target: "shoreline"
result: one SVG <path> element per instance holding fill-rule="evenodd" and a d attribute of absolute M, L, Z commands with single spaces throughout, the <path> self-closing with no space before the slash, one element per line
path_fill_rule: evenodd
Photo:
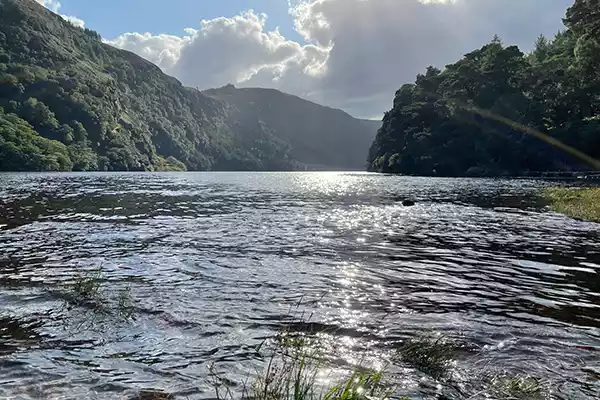
<path fill-rule="evenodd" d="M 551 209 L 557 212 L 576 219 L 593 222 L 600 222 L 600 187 L 592 188 L 549 188 L 543 191 L 542 197 L 548 202 Z"/>

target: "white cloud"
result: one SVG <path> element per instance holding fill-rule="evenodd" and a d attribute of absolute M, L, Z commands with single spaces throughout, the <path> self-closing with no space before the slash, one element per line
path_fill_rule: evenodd
<path fill-rule="evenodd" d="M 35 0 L 40 4 L 47 8 L 53 12 L 56 13 L 69 22 L 75 26 L 83 28 L 85 26 L 85 22 L 81 19 L 77 17 L 73 16 L 65 15 L 59 13 L 59 9 L 61 8 L 61 3 L 57 0 Z"/>
<path fill-rule="evenodd" d="M 73 16 L 63 15 L 61 13 L 61 17 L 62 17 L 73 25 L 77 27 L 84 28 L 85 26 L 85 22 L 81 19 L 77 17 Z"/>
<path fill-rule="evenodd" d="M 540 33 L 551 35 L 562 28 L 561 18 L 572 0 L 296 0 L 290 3 L 290 13 L 303 43 L 287 39 L 277 30 L 267 30 L 265 26 L 267 16 L 250 11 L 231 18 L 219 18 L 202 21 L 197 29 L 187 29 L 182 36 L 127 33 L 109 43 L 133 51 L 158 64 L 168 73 L 174 75 L 187 85 L 203 88 L 219 86 L 230 83 L 242 86 L 273 87 L 329 105 L 342 108 L 357 116 L 380 115 L 391 106 L 393 94 L 401 84 L 414 80 L 416 74 L 429 65 L 443 66 L 458 59 L 463 54 L 491 40 L 494 34 L 500 35 L 506 43 L 529 47 Z"/>
<path fill-rule="evenodd" d="M 458 59 L 463 54 L 491 40 L 494 34 L 498 34 L 509 44 L 515 43 L 525 48 L 529 47 L 540 33 L 553 34 L 562 27 L 561 18 L 571 0 L 464 0 L 442 1 L 392 0 L 310 0 L 291 7 L 297 30 L 307 41 L 324 46 L 333 43 L 327 67 L 329 72 L 318 84 L 325 102 L 344 108 L 357 115 L 377 115 L 390 108 L 394 93 L 401 84 L 415 80 L 415 75 L 429 65 L 443 66 Z"/>
<path fill-rule="evenodd" d="M 55 0 L 36 0 L 38 3 L 46 7 L 52 11 L 56 13 L 57 13 L 61 5 L 59 1 Z"/>
<path fill-rule="evenodd" d="M 181 37 L 163 34 L 154 36 L 150 33 L 125 33 L 114 40 L 105 42 L 116 47 L 134 52 L 152 62 L 158 65 L 164 70 L 168 72 L 175 66 L 181 55 L 181 51 L 191 40 L 190 36 Z"/>
<path fill-rule="evenodd" d="M 186 29 L 187 36 L 180 36 L 127 33 L 107 43 L 135 52 L 160 66 L 166 72 L 174 75 L 189 85 L 204 88 L 219 86 L 228 83 L 242 84 L 251 82 L 265 86 L 277 86 L 291 74 L 295 74 L 296 78 L 308 80 L 322 76 L 326 71 L 326 62 L 330 49 L 310 44 L 304 45 L 285 39 L 278 30 L 270 31 L 265 30 L 267 16 L 249 11 L 230 18 L 224 17 L 201 21 L 199 29 Z"/>

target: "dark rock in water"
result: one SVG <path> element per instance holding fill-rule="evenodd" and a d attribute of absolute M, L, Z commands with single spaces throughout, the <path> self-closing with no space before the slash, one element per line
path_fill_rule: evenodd
<path fill-rule="evenodd" d="M 129 399 L 132 400 L 170 400 L 175 399 L 173 395 L 166 392 L 160 390 L 156 390 L 144 389 L 134 396 Z"/>
<path fill-rule="evenodd" d="M 405 200 L 402 202 L 403 206 L 408 206 L 406 207 L 414 206 L 416 204 L 415 201 L 409 200 Z"/>

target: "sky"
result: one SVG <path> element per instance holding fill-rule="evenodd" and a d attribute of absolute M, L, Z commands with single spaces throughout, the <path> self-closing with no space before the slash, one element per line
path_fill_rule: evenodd
<path fill-rule="evenodd" d="M 515 44 L 528 51 L 539 34 L 551 37 L 563 27 L 561 18 L 574 0 L 167 0 L 35 0 L 75 23 L 98 31 L 107 43 L 136 53 L 160 66 L 166 74 L 175 76 L 186 85 L 203 89 L 231 84 L 241 87 L 266 87 L 275 88 L 330 107 L 340 108 L 357 117 L 380 118 L 392 105 L 394 93 L 402 84 L 414 81 L 416 75 L 430 65 L 440 67 L 455 62 L 464 54 L 489 42 L 496 33 L 508 45 Z"/>

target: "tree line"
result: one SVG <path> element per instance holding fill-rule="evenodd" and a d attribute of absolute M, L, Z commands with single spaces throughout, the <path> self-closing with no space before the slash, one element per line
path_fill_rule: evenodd
<path fill-rule="evenodd" d="M 580 155 L 584 153 L 592 158 L 600 159 L 600 1 L 578 0 L 567 11 L 564 22 L 567 29 L 556 34 L 553 38 L 539 37 L 530 53 L 525 53 L 515 46 L 505 46 L 497 35 L 491 42 L 441 70 L 432 66 L 417 76 L 415 83 L 404 85 L 396 92 L 392 109 L 385 113 L 382 126 L 369 152 L 368 167 L 371 171 L 433 176 L 490 176 L 525 175 L 540 171 L 571 171 L 591 168 L 590 159 Z M 557 141 L 566 146 L 556 147 Z M 569 146 L 574 151 L 564 151 Z"/>

